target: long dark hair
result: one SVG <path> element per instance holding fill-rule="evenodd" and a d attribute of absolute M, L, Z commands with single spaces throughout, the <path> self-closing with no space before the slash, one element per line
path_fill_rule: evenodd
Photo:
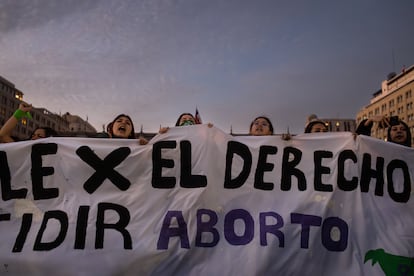
<path fill-rule="evenodd" d="M 31 140 L 32 136 L 34 135 L 35 131 L 39 129 L 43 129 L 45 132 L 45 138 L 50 137 L 54 137 L 58 136 L 58 135 L 57 131 L 52 128 L 48 127 L 46 127 L 40 126 L 42 127 L 38 127 L 33 130 L 30 135 L 28 139 Z"/>
<path fill-rule="evenodd" d="M 324 125 L 325 129 L 327 129 L 325 123 L 325 122 L 318 120 L 312 120 L 314 121 L 310 121 L 305 127 L 305 129 L 304 133 L 311 133 L 312 129 L 313 126 L 317 124 L 321 124 Z"/>
<path fill-rule="evenodd" d="M 125 139 L 136 139 L 135 135 L 135 131 L 134 126 L 132 119 L 128 115 L 124 114 L 119 114 L 119 115 L 115 117 L 115 118 L 112 122 L 108 124 L 107 129 L 107 130 L 111 137 L 116 138 L 121 138 L 114 135 L 113 130 L 113 126 L 115 121 L 119 119 L 120 117 L 124 117 L 128 118 L 131 123 L 131 128 L 132 126 L 131 132 L 127 138 Z"/>
<path fill-rule="evenodd" d="M 250 133 L 252 127 L 255 121 L 260 118 L 264 119 L 268 122 L 269 126 L 269 131 L 270 129 L 271 134 L 273 134 L 273 130 L 274 131 L 272 123 L 268 117 L 264 116 L 259 116 L 257 117 L 252 121 L 250 125 L 249 132 Z"/>
<path fill-rule="evenodd" d="M 388 127 L 387 136 L 387 141 L 394 143 L 395 143 L 409 147 L 411 147 L 411 134 L 410 130 L 408 126 L 404 121 L 400 120 L 399 120 L 395 122 L 390 122 L 390 126 Z M 391 130 L 392 126 L 399 125 L 401 125 L 400 124 L 404 126 L 406 130 L 406 135 L 407 137 L 405 141 L 401 143 L 398 143 L 392 140 L 391 137 Z"/>
<path fill-rule="evenodd" d="M 190 115 L 194 120 L 194 122 L 196 122 L 195 117 L 190 113 L 182 113 L 178 118 L 176 122 L 175 126 L 180 126 L 180 122 L 181 118 L 185 115 Z"/>

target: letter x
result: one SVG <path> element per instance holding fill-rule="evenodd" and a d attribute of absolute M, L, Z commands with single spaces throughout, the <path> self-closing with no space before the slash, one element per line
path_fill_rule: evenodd
<path fill-rule="evenodd" d="M 122 147 L 117 149 L 113 151 L 107 156 L 102 160 L 87 146 L 82 146 L 76 150 L 77 155 L 84 161 L 89 165 L 97 171 L 84 183 L 84 190 L 91 194 L 99 188 L 107 177 L 118 188 L 123 191 L 127 190 L 131 184 L 129 180 L 113 169 L 122 162 L 132 151 L 127 147 Z"/>

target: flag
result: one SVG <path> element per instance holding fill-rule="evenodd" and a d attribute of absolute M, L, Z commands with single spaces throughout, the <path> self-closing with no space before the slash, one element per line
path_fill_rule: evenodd
<path fill-rule="evenodd" d="M 201 116 L 200 115 L 197 107 L 196 106 L 195 117 L 195 123 L 198 124 L 202 124 Z"/>

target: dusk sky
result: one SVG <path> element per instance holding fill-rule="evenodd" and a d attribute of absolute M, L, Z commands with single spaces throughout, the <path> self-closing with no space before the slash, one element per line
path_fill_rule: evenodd
<path fill-rule="evenodd" d="M 137 132 L 142 124 L 145 132 L 157 132 L 160 126 L 173 126 L 180 113 L 194 112 L 197 106 L 204 123 L 210 122 L 227 132 L 247 133 L 251 120 L 260 115 L 266 115 L 272 120 L 276 133 L 286 132 L 288 126 L 292 133 L 302 133 L 307 116 L 313 113 L 322 118 L 355 118 L 357 112 L 366 105 L 390 72 L 401 72 L 402 68 L 414 65 L 414 0 L 312 0 L 290 1 L 268 0 L 60 0 L 0 0 L 0 75 L 15 84 L 16 88 L 24 92 L 24 101 L 59 114 L 67 112 L 86 118 L 99 131 L 118 114 L 125 113 L 132 117 Z"/>

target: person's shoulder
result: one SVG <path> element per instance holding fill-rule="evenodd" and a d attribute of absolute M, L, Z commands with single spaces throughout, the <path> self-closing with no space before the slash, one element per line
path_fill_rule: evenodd
<path fill-rule="evenodd" d="M 101 133 L 97 133 L 95 137 L 96 138 L 110 138 L 109 134 L 105 132 L 99 132 Z"/>

